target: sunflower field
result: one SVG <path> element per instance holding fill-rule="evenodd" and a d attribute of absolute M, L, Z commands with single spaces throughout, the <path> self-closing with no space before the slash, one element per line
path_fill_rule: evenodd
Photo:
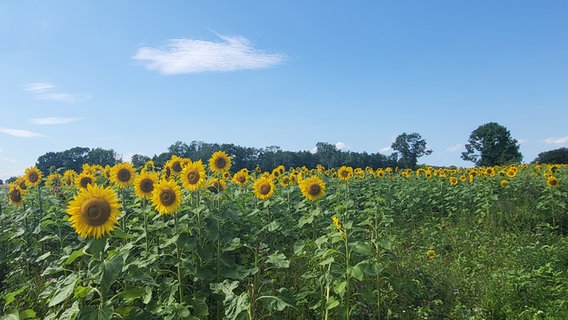
<path fill-rule="evenodd" d="M 0 294 L 2 306 L 1 319 L 366 319 L 568 319 L 568 191 L 568 165 L 516 165 L 470 168 L 436 168 L 425 166 L 415 170 L 391 168 L 291 168 L 277 167 L 270 172 L 243 169 L 232 173 L 230 156 L 221 151 L 213 153 L 207 163 L 174 156 L 160 169 L 150 161 L 140 168 L 124 162 L 111 167 L 85 164 L 81 172 L 69 171 L 47 174 L 31 166 L 17 180 L 0 189 Z"/>

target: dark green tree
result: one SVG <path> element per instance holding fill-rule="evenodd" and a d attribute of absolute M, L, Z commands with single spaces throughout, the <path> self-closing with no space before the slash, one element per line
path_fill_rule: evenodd
<path fill-rule="evenodd" d="M 141 168 L 147 161 L 151 160 L 151 158 L 147 156 L 138 154 L 134 154 L 131 159 L 131 162 L 135 168 Z"/>
<path fill-rule="evenodd" d="M 103 166 L 107 165 L 112 166 L 116 165 L 118 162 L 115 150 L 109 149 L 96 148 L 90 150 L 86 156 L 85 161 L 90 164 L 97 164 Z"/>
<path fill-rule="evenodd" d="M 395 154 L 398 160 L 398 166 L 404 168 L 410 168 L 415 169 L 417 166 L 417 159 L 421 157 L 426 155 L 430 155 L 433 151 L 427 148 L 427 144 L 420 134 L 416 133 L 406 134 L 408 133 L 403 133 L 397 137 L 390 147 L 395 150 Z"/>
<path fill-rule="evenodd" d="M 568 164 L 568 148 L 560 148 L 558 149 L 552 150 L 540 153 L 532 163 L 549 164 Z"/>
<path fill-rule="evenodd" d="M 508 129 L 500 124 L 493 122 L 482 125 L 472 132 L 466 145 L 466 151 L 462 153 L 461 158 L 466 161 L 474 162 L 476 166 L 486 166 L 501 165 L 515 163 L 519 163 L 522 159 L 522 155 L 519 150 L 519 146 L 516 139 L 513 139 Z"/>

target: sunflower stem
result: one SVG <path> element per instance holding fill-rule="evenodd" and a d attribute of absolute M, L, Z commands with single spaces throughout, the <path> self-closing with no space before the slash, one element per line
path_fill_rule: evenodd
<path fill-rule="evenodd" d="M 181 273 L 181 264 L 182 262 L 181 257 L 181 253 L 179 243 L 179 238 L 178 238 L 175 243 L 176 243 L 177 263 L 177 273 L 178 281 L 179 299 L 179 303 L 183 303 L 183 283 Z M 179 236 L 179 223 L 177 213 L 174 212 L 175 233 Z"/>
<path fill-rule="evenodd" d="M 145 236 L 146 248 L 146 253 L 149 254 L 149 243 L 148 224 L 148 213 L 147 206 L 148 202 L 147 199 L 143 199 L 143 205 L 144 225 Z"/>

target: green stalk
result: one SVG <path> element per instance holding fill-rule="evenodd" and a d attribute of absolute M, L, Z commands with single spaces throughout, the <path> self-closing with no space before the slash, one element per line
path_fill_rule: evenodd
<path fill-rule="evenodd" d="M 179 237 L 177 241 L 176 242 L 177 264 L 178 290 L 179 288 L 179 303 L 183 303 L 183 283 L 181 273 L 181 253 L 178 241 L 179 241 Z M 174 213 L 175 233 L 179 236 L 179 225 L 177 213 Z"/>

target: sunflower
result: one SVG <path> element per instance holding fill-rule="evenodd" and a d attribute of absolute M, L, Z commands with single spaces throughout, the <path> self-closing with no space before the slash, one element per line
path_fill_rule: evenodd
<path fill-rule="evenodd" d="M 117 218 L 120 214 L 120 205 L 115 191 L 109 187 L 100 187 L 96 184 L 90 184 L 85 188 L 80 190 L 69 203 L 67 213 L 70 215 L 69 220 L 72 226 L 79 235 L 84 238 L 92 237 L 99 238 L 109 233 L 114 229 L 114 225 L 117 224 Z"/>
<path fill-rule="evenodd" d="M 73 185 L 74 182 L 77 175 L 77 174 L 74 170 L 70 169 L 67 169 L 63 174 L 63 181 L 65 185 L 69 186 Z"/>
<path fill-rule="evenodd" d="M 62 177 L 59 173 L 55 172 L 47 176 L 46 179 L 45 184 L 49 189 L 54 190 L 57 188 L 60 188 L 62 184 Z"/>
<path fill-rule="evenodd" d="M 151 198 L 153 206 L 155 207 L 159 214 L 171 214 L 175 212 L 181 205 L 182 201 L 182 192 L 180 186 L 173 180 L 162 179 L 161 181 L 154 185 L 154 189 L 152 192 L 152 198 Z"/>
<path fill-rule="evenodd" d="M 385 176 L 385 171 L 381 168 L 379 169 L 377 169 L 376 174 L 379 178 L 384 178 Z"/>
<path fill-rule="evenodd" d="M 88 185 L 96 183 L 95 182 L 95 178 L 93 174 L 86 172 L 82 172 L 82 173 L 76 176 L 75 179 L 75 184 L 81 188 L 87 188 Z"/>
<path fill-rule="evenodd" d="M 291 185 L 292 181 L 291 180 L 290 175 L 282 175 L 281 177 L 280 175 L 279 181 L 278 179 L 280 185 L 283 187 L 287 187 Z"/>
<path fill-rule="evenodd" d="M 556 187 L 559 183 L 558 179 L 552 175 L 548 177 L 547 182 L 547 186 L 552 187 Z"/>
<path fill-rule="evenodd" d="M 247 182 L 249 178 L 248 171 L 246 168 L 240 170 L 234 174 L 232 179 L 231 181 L 241 186 L 244 186 Z"/>
<path fill-rule="evenodd" d="M 338 169 L 337 174 L 338 178 L 341 180 L 348 182 L 353 176 L 353 168 L 351 167 L 346 166 L 342 166 Z"/>
<path fill-rule="evenodd" d="M 26 183 L 26 178 L 23 176 L 19 176 L 14 182 L 20 189 L 21 190 L 26 190 L 28 186 Z"/>
<path fill-rule="evenodd" d="M 204 166 L 201 160 L 189 163 L 185 166 L 181 173 L 181 180 L 184 188 L 191 191 L 197 191 L 202 186 L 206 179 L 206 174 Z"/>
<path fill-rule="evenodd" d="M 325 194 L 325 185 L 320 178 L 316 176 L 312 176 L 312 177 L 302 180 L 300 187 L 302 194 L 308 199 L 314 201 L 324 196 Z"/>
<path fill-rule="evenodd" d="M 267 199 L 271 197 L 274 193 L 275 191 L 275 185 L 272 178 L 268 176 L 269 177 L 262 177 L 255 181 L 253 185 L 253 189 L 256 197 L 260 199 Z"/>
<path fill-rule="evenodd" d="M 24 199 L 24 191 L 20 189 L 18 185 L 14 183 L 10 183 L 9 186 L 9 192 L 8 194 L 9 200 L 13 205 L 17 207 L 21 205 L 23 203 Z"/>
<path fill-rule="evenodd" d="M 213 193 L 217 193 L 216 194 L 226 189 L 226 182 L 223 180 L 217 178 L 213 178 L 207 182 L 207 189 Z"/>
<path fill-rule="evenodd" d="M 110 171 L 110 179 L 113 184 L 117 185 L 121 188 L 127 187 L 133 183 L 136 175 L 136 172 L 132 164 L 133 163 L 126 162 L 124 163 L 120 163 L 113 166 Z"/>
<path fill-rule="evenodd" d="M 216 173 L 222 173 L 229 170 L 232 164 L 231 161 L 230 157 L 223 151 L 216 151 L 218 152 L 214 152 L 209 160 L 209 166 L 210 170 Z"/>
<path fill-rule="evenodd" d="M 503 188 L 507 187 L 509 183 L 509 181 L 505 179 L 504 179 L 500 181 L 500 186 Z"/>
<path fill-rule="evenodd" d="M 449 181 L 451 185 L 457 185 L 459 180 L 458 179 L 458 178 L 451 176 L 453 177 L 450 177 Z"/>
<path fill-rule="evenodd" d="M 43 175 L 41 171 L 36 167 L 32 167 L 25 169 L 25 182 L 27 186 L 32 187 L 38 185 L 41 181 Z"/>
<path fill-rule="evenodd" d="M 183 168 L 184 159 L 176 155 L 172 155 L 171 159 L 167 161 L 167 163 L 171 170 L 171 173 L 176 176 L 180 174 L 182 172 Z"/>
<path fill-rule="evenodd" d="M 134 189 L 135 193 L 138 197 L 146 199 L 150 199 L 155 186 L 158 180 L 157 174 L 150 172 L 145 171 L 136 177 L 134 181 Z"/>

